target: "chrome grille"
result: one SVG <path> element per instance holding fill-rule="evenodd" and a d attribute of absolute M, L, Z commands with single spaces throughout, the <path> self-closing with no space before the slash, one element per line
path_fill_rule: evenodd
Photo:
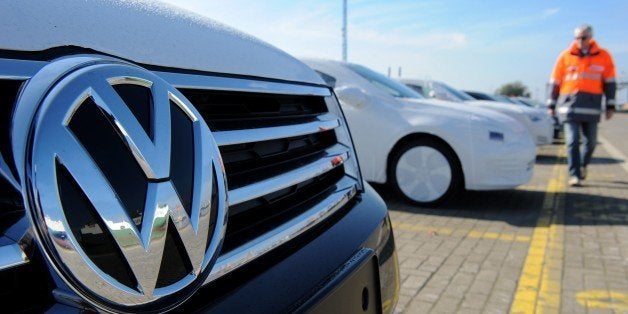
<path fill-rule="evenodd" d="M 336 100 L 327 87 L 255 79 L 169 72 L 155 72 L 182 92 L 200 112 L 210 127 L 221 152 L 229 186 L 228 199 L 230 208 L 226 239 L 221 255 L 206 282 L 212 281 L 302 234 L 342 208 L 362 187 L 356 159 L 349 133 Z M 44 66 L 47 62 L 0 59 L 0 80 L 16 88 L 4 98 L 15 100 L 22 83 Z M 12 186 L 19 188 L 19 183 L 15 178 L 8 133 L 2 133 L 0 164 L 2 179 Z M 16 244 L 8 244 L 6 252 L 16 252 L 13 260 L 23 260 L 24 253 L 14 249 Z M 5 101 L 1 118 L 10 121 L 11 101 Z M 8 259 L 0 259 L 0 270 L 11 266 L 1 264 Z M 1 132 L 7 132 L 8 122 Z"/>
<path fill-rule="evenodd" d="M 0 130 L 0 154 L 9 160 L 13 160 L 13 154 L 10 144 L 11 146 L 9 127 L 11 124 L 12 112 L 19 90 L 23 83 L 23 80 L 16 80 L 0 79 L 0 124 L 3 126 Z M 3 165 L 8 168 L 0 170 L 10 172 L 12 178 L 17 177 L 17 173 L 13 163 L 7 163 Z"/>
<path fill-rule="evenodd" d="M 24 206 L 17 179 L 17 172 L 12 162 L 13 156 L 11 145 L 9 127 L 11 125 L 12 111 L 20 89 L 24 81 L 22 77 L 12 77 L 0 76 L 0 139 L 0 235 L 0 281 L 4 283 L 0 288 L 0 298 L 7 306 L 4 310 L 10 312 L 39 312 L 44 310 L 54 301 L 50 292 L 52 288 L 52 280 L 46 268 L 38 251 L 29 246 L 30 240 L 26 235 L 28 226 L 24 210 Z M 33 302 L 12 302 L 26 294 L 32 297 Z M 38 281 L 38 286 L 32 283 Z"/>
<path fill-rule="evenodd" d="M 345 165 L 351 154 L 348 143 L 342 143 L 337 135 L 343 120 L 340 115 L 329 108 L 331 96 L 327 90 L 322 88 L 314 96 L 309 92 L 299 92 L 300 86 L 295 84 L 295 94 L 288 94 L 284 91 L 271 90 L 257 91 L 229 91 L 200 88 L 178 88 L 201 114 L 212 130 L 220 149 L 226 171 L 229 190 L 229 219 L 223 252 L 237 251 L 240 246 L 273 232 L 324 200 L 333 194 L 337 185 L 347 174 Z"/>

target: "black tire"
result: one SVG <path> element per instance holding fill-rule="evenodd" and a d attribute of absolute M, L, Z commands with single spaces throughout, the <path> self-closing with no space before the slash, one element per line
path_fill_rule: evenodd
<path fill-rule="evenodd" d="M 463 175 L 459 160 L 450 147 L 434 139 L 418 139 L 405 144 L 395 151 L 392 156 L 389 168 L 389 182 L 398 193 L 411 203 L 426 207 L 432 207 L 447 201 L 462 189 Z M 413 166 L 407 162 L 414 162 Z"/>

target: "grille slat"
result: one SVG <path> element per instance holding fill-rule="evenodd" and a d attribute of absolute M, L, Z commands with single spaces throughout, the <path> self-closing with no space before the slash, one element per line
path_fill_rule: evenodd
<path fill-rule="evenodd" d="M 181 90 L 197 109 L 210 127 L 221 152 L 228 183 L 229 221 L 221 255 L 238 257 L 224 259 L 226 265 L 218 266 L 227 272 L 240 266 L 238 259 L 262 254 L 302 233 L 342 206 L 358 189 L 357 181 L 353 175 L 357 170 L 354 160 L 348 161 L 353 154 L 343 122 L 336 102 L 322 95 L 303 95 L 267 94 L 204 90 Z"/>
<path fill-rule="evenodd" d="M 0 264 L 0 271 L 13 267 L 25 264 L 29 261 L 19 244 L 15 243 L 7 245 L 3 246 L 0 246 L 0 257 L 1 255 Z"/>
<path fill-rule="evenodd" d="M 262 181 L 229 191 L 229 205 L 235 205 L 264 195 L 269 194 L 290 186 L 294 185 L 325 173 L 344 163 L 347 158 L 349 152 L 347 148 L 338 144 L 325 151 L 326 156 L 316 161 L 291 171 L 282 173 L 268 179 Z"/>
<path fill-rule="evenodd" d="M 279 173 L 291 171 L 317 161 L 327 155 L 326 150 L 338 143 L 334 132 L 329 131 L 320 133 L 260 142 L 225 146 L 219 147 L 225 168 L 230 189 L 235 189 L 274 177 Z"/>
<path fill-rule="evenodd" d="M 219 146 L 231 145 L 249 143 L 276 139 L 322 132 L 334 129 L 340 126 L 340 122 L 336 116 L 331 114 L 325 114 L 317 117 L 317 121 L 300 124 L 294 124 L 282 126 L 259 128 L 254 128 L 238 130 L 224 131 L 213 132 L 214 138 Z"/>
<path fill-rule="evenodd" d="M 0 90 L 2 91 L 0 94 L 0 123 L 3 127 L 0 130 L 0 172 L 3 172 L 8 181 L 15 187 L 19 187 L 17 170 L 13 162 L 13 157 L 12 144 L 10 132 L 10 126 L 12 125 L 13 109 L 19 93 L 19 90 L 23 84 L 23 80 L 8 80 L 0 78 Z"/>
<path fill-rule="evenodd" d="M 357 187 L 354 179 L 344 176 L 333 187 L 334 191 L 329 195 L 293 219 L 294 223 L 286 223 L 268 232 L 261 234 L 257 237 L 257 241 L 252 241 L 244 244 L 236 249 L 221 254 L 205 282 L 208 283 L 230 272 L 277 247 L 287 241 L 301 234 L 318 221 L 325 219 L 347 203 L 357 192 Z"/>
<path fill-rule="evenodd" d="M 302 124 L 310 122 L 316 122 L 317 115 L 327 112 L 325 104 L 321 97 L 309 96 L 283 95 L 260 93 L 238 93 L 222 91 L 211 91 L 182 89 L 181 91 L 190 101 L 196 105 L 197 109 L 202 115 L 212 131 L 219 131 L 238 130 L 254 128 L 265 128 L 277 126 Z"/>

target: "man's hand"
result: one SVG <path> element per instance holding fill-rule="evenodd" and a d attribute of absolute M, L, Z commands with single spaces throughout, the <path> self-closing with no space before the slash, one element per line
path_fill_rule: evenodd
<path fill-rule="evenodd" d="M 554 117 L 555 115 L 555 110 L 551 108 L 548 108 L 547 111 L 550 117 Z"/>
<path fill-rule="evenodd" d="M 605 116 L 606 120 L 610 120 L 614 114 L 615 110 L 613 109 L 607 109 L 605 112 Z"/>

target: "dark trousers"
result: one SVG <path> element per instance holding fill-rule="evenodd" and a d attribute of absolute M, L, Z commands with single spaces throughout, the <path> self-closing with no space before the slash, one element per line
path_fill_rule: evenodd
<path fill-rule="evenodd" d="M 564 130 L 567 149 L 567 158 L 570 176 L 581 177 L 581 167 L 585 167 L 589 164 L 597 142 L 597 136 L 598 122 L 578 122 L 571 121 L 567 122 L 564 122 Z M 582 145 L 579 144 L 582 139 Z"/>

